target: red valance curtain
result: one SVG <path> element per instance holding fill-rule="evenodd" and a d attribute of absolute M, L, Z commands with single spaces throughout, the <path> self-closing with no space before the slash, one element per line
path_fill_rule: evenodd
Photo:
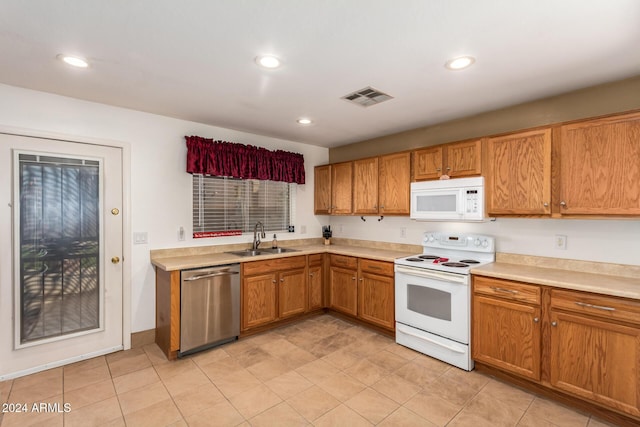
<path fill-rule="evenodd" d="M 222 141 L 217 141 L 196 136 L 185 136 L 187 148 L 187 172 L 215 176 L 222 176 L 249 179 L 280 181 L 291 183 L 304 184 L 305 180 L 304 158 L 302 154 L 279 150 L 273 151 L 264 148 Z"/>

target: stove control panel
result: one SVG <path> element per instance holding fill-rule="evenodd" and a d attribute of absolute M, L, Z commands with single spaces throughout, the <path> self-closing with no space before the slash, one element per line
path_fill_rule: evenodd
<path fill-rule="evenodd" d="M 422 245 L 429 248 L 442 248 L 459 249 L 467 251 L 486 252 L 495 252 L 495 240 L 492 236 L 469 234 L 453 234 L 438 232 L 425 232 L 423 236 Z"/>

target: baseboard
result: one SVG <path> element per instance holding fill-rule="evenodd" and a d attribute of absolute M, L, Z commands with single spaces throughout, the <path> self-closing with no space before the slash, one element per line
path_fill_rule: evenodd
<path fill-rule="evenodd" d="M 141 347 L 145 345 L 152 344 L 155 342 L 155 329 L 146 330 L 134 333 L 131 334 L 131 348 L 136 348 Z"/>

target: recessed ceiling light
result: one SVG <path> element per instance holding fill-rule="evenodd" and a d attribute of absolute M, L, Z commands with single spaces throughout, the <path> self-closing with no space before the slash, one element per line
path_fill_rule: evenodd
<path fill-rule="evenodd" d="M 271 55 L 267 55 L 263 56 L 259 56 L 255 58 L 256 63 L 262 67 L 270 69 L 273 69 L 278 67 L 281 65 L 281 61 L 276 57 Z"/>
<path fill-rule="evenodd" d="M 463 57 L 458 57 L 450 60 L 445 63 L 445 67 L 451 70 L 460 70 L 466 68 L 470 66 L 475 62 L 475 58 L 468 56 L 461 56 Z"/>
<path fill-rule="evenodd" d="M 87 61 L 83 59 L 78 57 L 59 54 L 57 58 L 69 65 L 80 68 L 87 68 L 89 65 Z"/>
<path fill-rule="evenodd" d="M 297 123 L 303 125 L 308 125 L 312 123 L 312 120 L 308 118 L 301 118 L 297 120 Z"/>

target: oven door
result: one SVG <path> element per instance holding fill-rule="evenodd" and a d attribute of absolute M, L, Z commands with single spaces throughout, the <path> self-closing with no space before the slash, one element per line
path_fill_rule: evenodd
<path fill-rule="evenodd" d="M 470 303 L 469 276 L 410 267 L 395 265 L 395 295 L 396 321 L 464 344 L 469 344 L 469 309 Z"/>

